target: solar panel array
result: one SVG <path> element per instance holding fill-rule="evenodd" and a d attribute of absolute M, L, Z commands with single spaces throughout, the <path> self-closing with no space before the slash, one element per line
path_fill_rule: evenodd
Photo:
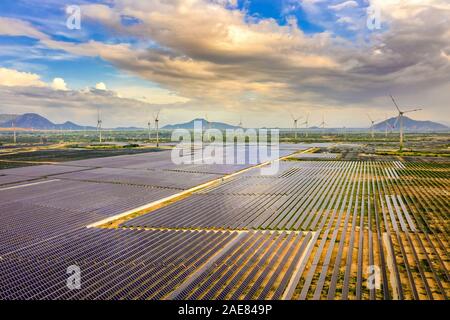
<path fill-rule="evenodd" d="M 1 224 L 0 229 L 0 254 L 8 251 L 9 249 L 37 241 L 90 224 L 110 216 L 115 215 L 177 193 L 176 189 L 141 187 L 126 185 L 95 183 L 52 179 L 43 181 L 30 185 L 0 189 L 0 205 L 2 209 L 0 213 Z"/>
<path fill-rule="evenodd" d="M 447 299 L 450 291 L 448 232 L 450 172 L 448 165 L 391 161 L 378 162 L 342 161 L 306 161 L 280 162 L 280 170 L 273 176 L 262 176 L 260 169 L 254 169 L 194 193 L 188 197 L 125 222 L 118 229 L 84 228 L 89 224 L 169 196 L 191 187 L 252 165 L 217 165 L 195 164 L 176 166 L 170 162 L 170 152 L 154 153 L 77 161 L 58 166 L 43 166 L 39 174 L 39 167 L 12 169 L 0 175 L 0 299 Z M 81 288 L 72 290 L 67 287 L 67 268 L 74 265 L 81 268 Z M 367 273 L 371 266 L 379 267 L 380 288 L 367 287 Z M 280 155 L 291 154 L 291 146 L 283 146 Z"/>
<path fill-rule="evenodd" d="M 282 162 L 280 172 L 275 176 L 260 176 L 256 170 L 198 192 L 190 197 L 125 222 L 121 226 L 151 228 L 160 227 L 181 228 L 297 230 L 308 230 L 316 232 L 317 238 L 309 263 L 300 278 L 293 299 L 440 299 L 448 297 L 450 286 L 448 244 L 448 232 L 449 203 L 447 192 L 449 188 L 449 166 L 426 166 L 421 163 L 338 161 Z M 380 289 L 367 289 L 365 278 L 370 266 L 378 266 L 380 271 Z"/>
<path fill-rule="evenodd" d="M 58 237 L 3 255 L 0 261 L 0 299 L 161 299 L 182 283 L 197 269 L 238 236 L 238 232 L 176 231 L 149 231 L 82 228 Z M 81 269 L 81 288 L 77 290 L 67 286 L 67 269 L 73 265 Z"/>
<path fill-rule="evenodd" d="M 81 168 L 73 166 L 63 165 L 38 165 L 40 166 L 22 167 L 21 168 L 5 169 L 0 171 L 2 175 L 11 175 L 27 177 L 33 178 L 40 177 L 45 177 L 65 173 L 86 170 L 85 168 Z"/>
<path fill-rule="evenodd" d="M 0 227 L 0 254 L 46 239 L 130 210 L 173 195 L 190 188 L 221 177 L 224 173 L 233 172 L 249 165 L 197 165 L 202 169 L 197 172 L 193 166 L 177 167 L 171 161 L 171 151 L 142 154 L 68 162 L 61 165 L 45 165 L 2 170 L 0 174 L 0 204 L 2 208 L 0 215 L 2 223 Z M 163 168 L 180 169 L 180 171 L 170 171 Z M 140 166 L 150 169 L 133 169 Z"/>
<path fill-rule="evenodd" d="M 252 166 L 265 161 L 292 154 L 295 150 L 288 148 L 280 148 L 278 154 L 269 155 L 267 159 L 261 157 L 257 147 L 239 146 L 234 148 L 226 147 L 220 152 L 224 155 L 216 158 L 213 152 L 199 153 L 196 157 L 191 151 L 183 153 L 185 162 L 180 164 L 172 162 L 172 151 L 165 151 L 154 153 L 147 153 L 131 155 L 116 156 L 107 158 L 91 159 L 67 162 L 64 164 L 69 166 L 90 167 L 115 168 L 131 169 L 152 170 L 201 173 L 218 174 L 229 174 Z M 227 161 L 227 155 L 233 155 L 232 159 Z M 213 164 L 213 158 L 218 160 Z"/>
<path fill-rule="evenodd" d="M 194 227 L 207 227 L 241 229 L 261 228 L 272 229 L 315 230 L 320 214 L 331 196 L 346 179 L 345 171 L 352 166 L 352 162 L 306 162 L 302 163 L 288 162 L 282 162 L 279 173 L 274 176 L 261 176 L 259 170 L 254 170 L 242 176 L 238 176 L 219 185 L 200 191 L 191 197 L 155 211 L 148 215 L 141 216 L 126 222 L 122 226 L 158 227 L 162 226 L 175 227 L 185 226 Z"/>
<path fill-rule="evenodd" d="M 189 299 L 222 300 L 229 299 L 233 300 L 270 299 L 277 300 L 281 299 L 293 276 L 306 262 L 301 259 L 310 247 L 312 235 L 310 232 L 305 233 L 267 232 L 258 231 L 245 233 L 243 239 L 235 244 L 231 250 L 212 265 L 206 268 L 189 282 L 180 287 L 169 296 L 170 299 Z"/>
<path fill-rule="evenodd" d="M 126 169 L 118 168 L 100 168 L 79 172 L 69 173 L 56 176 L 55 178 L 81 181 L 102 182 L 106 182 L 127 185 L 152 186 L 165 188 L 188 189 L 194 186 L 199 185 L 212 180 L 220 178 L 223 174 L 215 174 L 187 172 L 183 171 L 179 172 L 162 171 L 154 170 Z"/>
<path fill-rule="evenodd" d="M 22 176 L 8 175 L 1 175 L 0 173 L 0 189 L 1 187 L 1 186 L 10 184 L 22 182 L 26 181 L 35 180 L 34 178 L 30 178 Z"/>
<path fill-rule="evenodd" d="M 336 153 L 302 153 L 304 154 L 299 154 L 291 156 L 294 158 L 301 159 L 336 159 L 340 157 L 340 154 Z"/>

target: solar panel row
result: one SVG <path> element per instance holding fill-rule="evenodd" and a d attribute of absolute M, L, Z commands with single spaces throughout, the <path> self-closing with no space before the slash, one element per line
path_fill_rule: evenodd
<path fill-rule="evenodd" d="M 212 180 L 217 179 L 223 175 L 219 174 L 195 173 L 181 171 L 179 172 L 133 169 L 111 168 L 100 168 L 81 172 L 69 173 L 55 176 L 55 178 L 69 180 L 113 183 L 143 186 L 152 186 L 165 188 L 188 189 L 194 186 L 199 185 Z"/>

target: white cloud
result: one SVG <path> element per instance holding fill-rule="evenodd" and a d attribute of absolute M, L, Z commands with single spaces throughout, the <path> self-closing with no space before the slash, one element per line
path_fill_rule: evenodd
<path fill-rule="evenodd" d="M 96 84 L 95 87 L 97 90 L 107 90 L 105 83 L 101 82 L 100 82 Z"/>
<path fill-rule="evenodd" d="M 182 97 L 178 96 L 172 92 L 168 90 L 160 88 L 152 88 L 140 86 L 120 86 L 114 88 L 114 91 L 117 92 L 118 96 L 123 98 L 134 99 L 143 102 L 151 104 L 165 104 L 184 103 L 189 101 L 189 99 Z"/>
<path fill-rule="evenodd" d="M 51 88 L 55 90 L 67 91 L 68 89 L 64 79 L 60 78 L 54 78 L 51 84 Z"/>
<path fill-rule="evenodd" d="M 350 8 L 356 8 L 359 6 L 357 2 L 355 1 L 347 1 L 334 5 L 330 5 L 327 7 L 335 11 L 339 11 Z"/>
<path fill-rule="evenodd" d="M 29 23 L 18 19 L 4 17 L 0 17 L 0 34 L 12 36 L 27 36 L 32 38 L 41 39 L 46 39 L 49 37 L 35 28 Z"/>
<path fill-rule="evenodd" d="M 29 86 L 42 87 L 46 85 L 40 78 L 40 76 L 34 73 L 22 72 L 12 69 L 4 68 L 0 68 L 0 85 L 5 86 Z"/>
<path fill-rule="evenodd" d="M 318 24 L 331 13 L 336 19 L 323 33 L 306 34 L 294 23 L 280 25 L 273 19 L 251 19 L 241 10 L 227 10 L 225 4 L 233 4 L 224 0 L 159 0 L 145 1 L 117 0 L 108 5 L 87 5 L 82 7 L 83 19 L 91 19 L 108 27 L 114 40 L 132 37 L 135 41 L 129 43 L 92 41 L 80 43 L 56 41 L 24 22 L 0 20 L 0 34 L 26 35 L 40 40 L 40 45 L 81 56 L 99 57 L 120 69 L 157 84 L 177 99 L 187 99 L 186 108 L 218 108 L 229 111 L 249 110 L 263 112 L 276 110 L 281 104 L 294 109 L 312 105 L 318 108 L 366 108 L 379 101 L 380 106 L 388 105 L 384 96 L 390 90 L 409 97 L 417 91 L 426 92 L 437 85 L 449 83 L 450 65 L 448 57 L 450 50 L 450 33 L 448 29 L 449 5 L 447 0 L 370 0 L 370 4 L 381 6 L 383 30 L 371 33 L 365 26 L 364 7 L 354 7 L 354 1 L 334 2 L 319 0 L 298 0 L 306 14 L 319 14 L 313 17 Z M 121 96 L 151 103 L 165 99 L 155 99 L 157 92 L 145 93 L 129 88 L 115 88 Z M 333 34 L 333 29 L 343 29 L 355 31 L 355 40 L 349 41 Z M 448 114 L 448 105 L 437 99 L 430 98 L 429 105 Z M 136 18 L 140 23 L 124 26 L 121 22 L 121 14 Z M 16 28 L 12 29 L 4 23 L 13 23 Z"/>

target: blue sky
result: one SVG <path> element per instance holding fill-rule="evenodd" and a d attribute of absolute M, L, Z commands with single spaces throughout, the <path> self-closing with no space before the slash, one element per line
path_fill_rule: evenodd
<path fill-rule="evenodd" d="M 123 36 L 119 38 L 105 26 L 95 21 L 82 19 L 82 32 L 69 32 L 65 25 L 66 14 L 65 9 L 67 5 L 78 5 L 100 3 L 108 5 L 109 1 L 78 1 L 74 0 L 52 1 L 5 0 L 0 3 L 1 16 L 21 19 L 30 23 L 38 29 L 47 34 L 53 39 L 68 42 L 80 43 L 92 40 L 113 43 L 125 42 L 130 43 L 137 43 L 136 38 Z M 35 54 L 25 55 L 19 58 L 14 54 L 10 55 L 4 54 L 0 51 L 1 65 L 7 67 L 22 66 L 21 71 L 27 71 L 32 72 L 39 69 L 43 79 L 49 81 L 56 77 L 62 77 L 71 83 L 72 87 L 78 89 L 91 85 L 96 81 L 102 80 L 112 84 L 124 81 L 122 77 L 117 77 L 122 73 L 108 62 L 98 58 L 94 58 L 70 56 L 59 50 L 51 50 L 44 48 L 39 48 Z M 325 21 L 315 21 L 309 18 L 298 1 L 292 0 L 239 0 L 237 9 L 245 10 L 248 16 L 257 19 L 274 19 L 281 26 L 287 25 L 287 17 L 296 17 L 299 28 L 307 34 L 319 33 L 327 31 L 324 25 L 326 21 L 332 21 L 337 18 L 328 11 L 321 12 L 321 17 Z M 0 37 L 0 48 L 15 46 L 19 50 L 25 50 L 36 43 L 35 39 L 24 37 Z M 337 28 L 329 31 L 351 39 L 355 33 Z M 136 84 L 147 84 L 152 86 L 156 84 L 128 76 L 126 80 Z M 333 1 L 326 1 L 324 6 L 329 5 Z M 98 75 L 102 75 L 104 79 L 98 79 Z"/>
<path fill-rule="evenodd" d="M 386 92 L 391 89 L 406 104 L 422 103 L 436 105 L 432 111 L 417 117 L 431 118 L 441 111 L 448 96 L 438 93 L 448 88 L 448 64 L 450 52 L 442 21 L 449 18 L 445 0 L 427 0 L 421 3 L 420 11 L 416 0 L 404 0 L 401 7 L 395 0 L 230 0 L 112 1 L 2 0 L 0 4 L 0 68 L 10 77 L 24 79 L 11 85 L 11 81 L 4 80 L 6 99 L 17 112 L 37 110 L 58 118 L 75 114 L 80 122 L 89 117 L 95 105 L 79 106 L 83 111 L 76 111 L 75 102 L 66 103 L 57 115 L 54 107 L 61 92 L 47 91 L 51 103 L 45 104 L 24 94 L 18 95 L 11 86 L 29 86 L 65 91 L 66 98 L 81 95 L 100 83 L 110 92 L 111 99 L 102 98 L 102 107 L 114 109 L 117 115 L 110 123 L 126 120 L 136 123 L 141 115 L 163 108 L 166 119 L 187 120 L 207 112 L 213 117 L 233 121 L 243 115 L 255 126 L 267 124 L 280 109 L 302 114 L 309 112 L 319 121 L 323 113 L 332 115 L 331 125 L 362 126 L 366 112 L 375 113 L 377 118 L 392 111 L 386 99 Z M 82 14 L 80 31 L 66 28 L 66 5 L 80 5 Z M 371 30 L 366 25 L 369 6 L 380 8 L 383 20 L 381 29 Z M 55 78 L 61 78 L 65 84 L 59 88 L 51 85 Z M 417 38 L 418 50 L 410 54 Z M 423 22 L 427 22 L 428 30 L 420 29 Z M 348 114 L 359 114 L 358 120 Z M 418 95 L 418 88 L 427 92 Z M 285 124 L 280 119 L 276 126 Z M 134 106 L 133 100 L 142 110 Z"/>
<path fill-rule="evenodd" d="M 0 36 L 0 66 L 11 67 L 19 66 L 22 71 L 34 72 L 38 70 L 44 81 L 50 81 L 56 77 L 62 77 L 75 89 L 80 89 L 92 85 L 101 80 L 112 84 L 125 79 L 118 76 L 122 73 L 108 62 L 96 57 L 86 57 L 67 54 L 61 50 L 48 49 L 44 47 L 33 48 L 33 52 L 29 52 L 18 57 L 17 52 L 26 52 L 37 43 L 36 39 L 25 37 L 16 37 Z M 6 0 L 0 3 L 1 16 L 21 19 L 30 23 L 38 29 L 47 34 L 53 39 L 68 42 L 79 43 L 91 40 L 102 41 L 115 41 L 106 28 L 92 21 L 82 21 L 83 25 L 82 32 L 70 32 L 65 26 L 66 16 L 65 9 L 67 5 L 90 3 L 99 3 L 103 1 L 44 1 L 40 2 L 23 0 L 14 1 Z M 127 77 L 127 81 L 143 83 L 148 81 L 143 81 L 138 78 Z M 14 47 L 18 50 L 8 54 L 7 47 Z"/>

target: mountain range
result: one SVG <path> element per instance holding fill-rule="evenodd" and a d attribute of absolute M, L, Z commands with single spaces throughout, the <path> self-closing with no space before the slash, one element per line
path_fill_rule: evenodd
<path fill-rule="evenodd" d="M 420 132 L 428 132 L 443 131 L 450 130 L 448 126 L 436 122 L 428 121 L 422 121 L 414 120 L 408 117 L 404 116 L 403 119 L 403 126 L 405 131 Z M 396 123 L 397 117 L 394 117 L 381 122 L 374 125 L 374 130 L 379 131 L 385 131 L 387 126 L 390 130 L 399 131 L 399 122 Z"/>
<path fill-rule="evenodd" d="M 240 127 L 236 126 L 235 126 L 221 122 L 208 122 L 207 120 L 198 118 L 188 122 L 179 124 L 169 125 L 162 127 L 163 130 L 185 129 L 191 130 L 194 129 L 194 123 L 197 122 L 201 122 L 203 129 L 210 129 L 208 128 L 215 129 L 223 130 L 230 129 L 236 129 Z"/>
<path fill-rule="evenodd" d="M 96 127 L 79 125 L 71 121 L 67 121 L 61 124 L 57 124 L 38 114 L 32 113 L 27 113 L 22 115 L 6 114 L 0 114 L 0 128 L 10 128 L 14 126 L 18 128 L 41 130 L 96 130 Z M 405 131 L 427 132 L 446 131 L 450 129 L 448 126 L 438 123 L 430 121 L 422 121 L 414 120 L 405 116 L 403 122 Z M 221 122 L 209 122 L 204 119 L 197 118 L 191 121 L 183 123 L 168 125 L 161 128 L 163 130 L 186 129 L 193 130 L 195 121 L 200 121 L 204 129 L 210 128 L 222 130 L 240 128 L 236 126 Z M 394 126 L 397 117 L 394 117 L 376 124 L 373 128 L 377 131 L 384 131 L 387 124 L 389 129 Z M 130 131 L 144 130 L 144 128 L 130 127 L 120 127 L 113 130 Z M 393 131 L 399 131 L 399 124 L 396 125 Z M 310 127 L 309 130 L 314 130 L 316 127 Z M 328 130 L 332 130 L 332 128 L 325 128 Z"/>
<path fill-rule="evenodd" d="M 30 129 L 43 130 L 92 130 L 96 129 L 95 127 L 85 126 L 81 126 L 70 121 L 60 124 L 56 124 L 52 122 L 46 118 L 38 114 L 32 113 L 28 113 L 21 115 L 0 115 L 0 120 L 7 120 L 0 122 L 0 127 L 7 128 L 13 127 Z"/>

